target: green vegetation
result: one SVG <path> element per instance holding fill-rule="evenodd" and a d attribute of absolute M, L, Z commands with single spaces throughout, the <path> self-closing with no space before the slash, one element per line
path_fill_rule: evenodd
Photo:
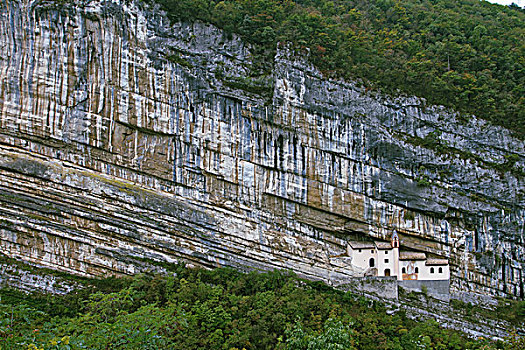
<path fill-rule="evenodd" d="M 229 33 L 235 32 L 254 45 L 257 62 L 270 62 L 278 42 L 291 44 L 298 50 L 309 49 L 311 61 L 326 75 L 362 80 L 368 88 L 379 89 L 395 95 L 402 93 L 424 97 L 431 103 L 452 107 L 465 114 L 474 114 L 515 131 L 518 135 L 525 136 L 525 12 L 517 7 L 505 7 L 478 0 L 380 0 L 376 1 L 352 0 L 152 0 L 161 4 L 172 20 L 200 20 L 215 24 Z M 267 64 L 259 64 L 260 74 L 272 67 Z"/>
<path fill-rule="evenodd" d="M 186 60 L 181 57 L 179 53 L 175 53 L 175 54 L 167 56 L 166 58 L 170 61 L 174 63 L 176 63 L 180 65 L 188 68 L 192 68 L 193 66 Z"/>
<path fill-rule="evenodd" d="M 494 318 L 507 321 L 514 326 L 522 325 L 525 319 L 525 301 L 520 301 L 505 299 L 500 299 L 497 306 L 493 309 L 489 309 L 479 306 L 452 299 L 451 304 L 458 313 L 473 319 L 488 318 Z"/>
<path fill-rule="evenodd" d="M 428 134 L 423 138 L 399 133 L 393 135 L 398 139 L 413 145 L 429 149 L 434 151 L 439 155 L 447 157 L 458 157 L 464 160 L 469 160 L 487 169 L 493 169 L 497 171 L 502 175 L 508 172 L 512 173 L 515 177 L 521 177 L 525 176 L 525 170 L 518 166 L 517 163 L 520 159 L 517 154 L 509 154 L 504 156 L 504 161 L 499 163 L 488 161 L 479 155 L 450 146 L 448 143 L 440 138 L 441 133 L 439 131 L 435 131 Z M 446 178 L 446 171 L 441 173 Z M 428 182 L 428 178 L 422 180 Z"/>
<path fill-rule="evenodd" d="M 224 78 L 224 84 L 230 87 L 242 89 L 248 92 L 264 95 L 262 94 L 271 95 L 272 89 L 270 85 L 263 79 L 258 79 L 238 77 L 234 77 L 232 78 Z"/>
<path fill-rule="evenodd" d="M 524 338 L 512 337 L 508 341 L 495 343 L 482 339 L 472 340 L 455 331 L 441 329 L 435 321 L 417 322 L 406 318 L 403 312 L 388 316 L 383 305 L 352 294 L 333 289 L 319 282 L 304 281 L 291 274 L 279 272 L 243 274 L 232 269 L 192 270 L 177 265 L 175 276 L 152 276 L 140 275 L 130 279 L 99 281 L 98 288 L 81 290 L 73 294 L 61 297 L 37 294 L 28 295 L 10 290 L 0 290 L 0 349 L 251 349 L 465 349 L 523 349 Z"/>

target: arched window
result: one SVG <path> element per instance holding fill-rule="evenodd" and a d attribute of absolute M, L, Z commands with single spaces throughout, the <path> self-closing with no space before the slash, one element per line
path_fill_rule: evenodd
<path fill-rule="evenodd" d="M 376 266 L 375 265 L 375 260 L 374 258 L 370 258 L 369 262 L 369 266 L 372 267 Z"/>
<path fill-rule="evenodd" d="M 435 273 L 434 267 L 431 267 L 430 270 L 431 275 L 432 274 Z"/>
<path fill-rule="evenodd" d="M 442 267 L 439 267 L 439 268 L 438 272 L 441 273 L 443 273 L 443 271 Z"/>
<path fill-rule="evenodd" d="M 419 268 L 417 267 L 415 267 L 415 273 L 419 273 Z"/>
<path fill-rule="evenodd" d="M 406 269 L 404 266 L 402 269 L 402 273 L 405 274 L 406 274 Z"/>
<path fill-rule="evenodd" d="M 385 269 L 384 274 L 386 276 L 390 276 L 391 274 L 391 273 L 390 269 Z"/>

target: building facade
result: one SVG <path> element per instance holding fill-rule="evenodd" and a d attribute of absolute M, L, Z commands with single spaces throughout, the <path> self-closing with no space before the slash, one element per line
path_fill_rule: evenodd
<path fill-rule="evenodd" d="M 448 260 L 444 259 L 428 257 L 425 253 L 405 250 L 400 250 L 399 237 L 394 230 L 390 242 L 373 241 L 375 242 L 348 241 L 347 251 L 353 265 L 359 268 L 363 269 L 363 276 L 377 276 L 379 277 L 396 276 L 399 281 L 408 281 L 412 280 L 427 281 L 441 281 L 450 279 L 450 272 Z"/>

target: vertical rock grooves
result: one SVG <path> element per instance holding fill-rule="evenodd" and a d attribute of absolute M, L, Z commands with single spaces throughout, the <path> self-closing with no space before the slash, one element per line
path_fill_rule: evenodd
<path fill-rule="evenodd" d="M 452 269 L 451 289 L 524 298 L 524 144 L 505 130 L 472 117 L 466 118 L 413 97 L 392 98 L 365 91 L 356 84 L 324 79 L 303 57 L 287 47 L 278 47 L 271 76 L 252 76 L 252 48 L 237 37 L 229 38 L 215 27 L 201 23 L 170 23 L 155 6 L 133 1 L 1 1 L 0 8 L 0 237 L 3 254 L 39 265 L 88 276 L 131 273 L 153 268 L 155 262 L 186 260 L 196 265 L 291 269 L 307 277 L 337 283 L 362 274 L 345 259 L 346 241 L 357 236 L 388 239 L 393 229 L 398 230 L 402 246 L 448 258 Z"/>

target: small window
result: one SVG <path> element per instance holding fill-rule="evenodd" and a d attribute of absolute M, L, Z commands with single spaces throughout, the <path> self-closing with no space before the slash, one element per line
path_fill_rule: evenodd
<path fill-rule="evenodd" d="M 362 249 L 358 249 L 358 252 L 361 253 L 362 251 Z"/>
<path fill-rule="evenodd" d="M 371 254 L 374 254 L 374 250 L 371 250 Z"/>
<path fill-rule="evenodd" d="M 419 273 L 419 268 L 417 267 L 415 267 L 415 273 Z"/>
<path fill-rule="evenodd" d="M 389 251 L 385 250 L 385 254 L 388 254 L 388 252 Z"/>
<path fill-rule="evenodd" d="M 443 273 L 443 271 L 442 267 L 439 267 L 439 271 L 438 269 L 439 273 Z"/>
<path fill-rule="evenodd" d="M 404 266 L 402 269 L 402 273 L 405 274 L 406 274 L 406 269 Z"/>
<path fill-rule="evenodd" d="M 369 262 L 369 266 L 372 267 L 376 266 L 375 265 L 375 261 L 374 258 L 370 258 Z"/>
<path fill-rule="evenodd" d="M 384 259 L 385 263 L 389 263 L 389 259 L 385 259 L 385 261 Z"/>
<path fill-rule="evenodd" d="M 431 267 L 430 270 L 431 275 L 432 274 L 435 273 L 434 267 Z"/>

